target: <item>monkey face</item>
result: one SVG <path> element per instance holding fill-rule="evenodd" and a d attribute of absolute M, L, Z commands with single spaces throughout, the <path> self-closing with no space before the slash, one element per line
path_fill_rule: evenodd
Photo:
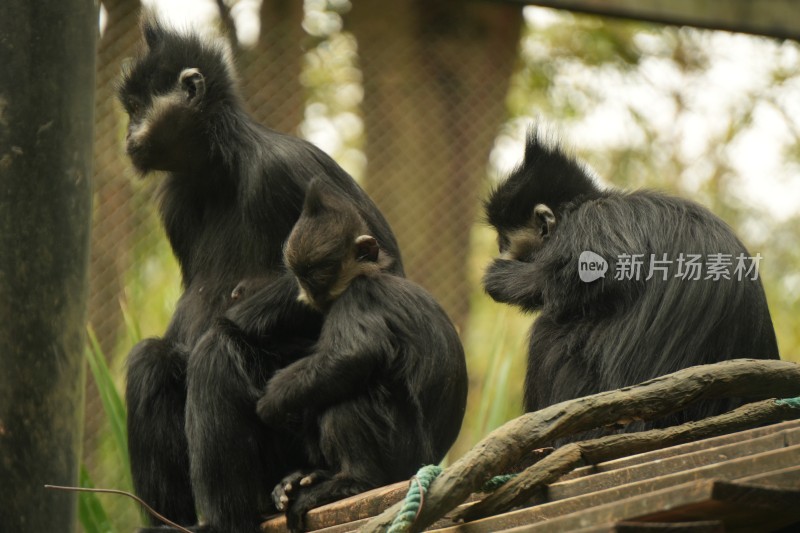
<path fill-rule="evenodd" d="M 291 232 L 284 249 L 284 262 L 297 278 L 300 291 L 299 300 L 319 309 L 325 309 L 342 294 L 356 277 L 380 271 L 388 265 L 375 238 L 367 233 L 366 225 L 356 209 L 337 192 L 320 180 L 314 179 L 307 190 L 302 214 Z"/>
<path fill-rule="evenodd" d="M 231 85 L 233 70 L 228 50 L 216 43 L 203 41 L 198 35 L 183 36 L 163 27 L 154 20 L 146 19 L 143 24 L 145 46 L 138 56 L 124 68 L 117 95 L 129 117 L 127 137 L 127 152 L 137 170 L 143 174 L 156 170 L 176 172 L 201 170 L 208 167 L 211 155 L 210 132 L 219 131 L 219 124 L 212 124 L 218 112 L 224 108 L 224 102 L 235 100 L 234 91 Z"/>
<path fill-rule="evenodd" d="M 307 264 L 295 271 L 299 287 L 299 294 L 298 299 L 317 309 L 325 309 L 343 289 L 337 290 L 338 282 L 341 278 L 341 265 L 325 261 L 315 264 Z"/>
<path fill-rule="evenodd" d="M 284 251 L 284 262 L 296 277 L 300 291 L 298 299 L 317 309 L 325 309 L 344 289 L 342 285 L 344 276 L 343 271 L 349 270 L 351 254 L 346 221 L 321 214 L 310 216 L 305 212 L 298 221 L 288 239 Z"/>
<path fill-rule="evenodd" d="M 203 140 L 200 112 L 205 91 L 205 82 L 203 76 L 196 67 L 182 70 L 168 92 L 161 94 L 135 94 L 136 84 L 132 83 L 122 88 L 121 97 L 129 116 L 129 123 L 126 141 L 127 152 L 136 169 L 143 174 L 153 170 L 176 171 L 187 170 L 205 159 L 202 148 L 206 145 Z"/>
<path fill-rule="evenodd" d="M 547 241 L 556 227 L 556 217 L 550 208 L 543 204 L 538 204 L 534 208 L 528 223 L 522 227 L 498 231 L 498 246 L 502 259 L 532 261 L 535 255 Z"/>

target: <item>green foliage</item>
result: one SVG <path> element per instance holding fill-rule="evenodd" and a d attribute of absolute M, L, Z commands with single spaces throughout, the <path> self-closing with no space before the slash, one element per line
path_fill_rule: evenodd
<path fill-rule="evenodd" d="M 111 426 L 111 430 L 117 450 L 117 456 L 123 469 L 128 475 L 126 480 L 129 487 L 133 485 L 130 479 L 130 467 L 128 449 L 126 418 L 126 412 L 124 403 L 117 389 L 112 375 L 107 364 L 94 332 L 90 328 L 88 334 L 90 342 L 90 348 L 86 350 L 88 363 L 97 386 L 105 413 Z"/>
<path fill-rule="evenodd" d="M 511 356 L 513 352 L 510 347 L 509 317 L 514 311 L 507 308 L 500 308 L 496 313 L 494 323 L 487 340 L 488 352 L 487 369 L 481 387 L 481 392 L 477 408 L 477 413 L 473 414 L 473 431 L 472 440 L 477 441 L 485 435 L 519 413 L 519 408 L 507 401 L 511 386 L 518 387 L 519 383 L 511 383 L 511 370 L 514 362 Z"/>
<path fill-rule="evenodd" d="M 86 358 L 96 385 L 110 429 L 109 431 L 113 445 L 110 452 L 105 452 L 108 456 L 99 458 L 107 461 L 100 461 L 116 471 L 116 478 L 123 480 L 123 485 L 115 488 L 130 491 L 132 486 L 127 437 L 126 410 L 112 373 L 108 365 L 93 331 L 89 328 L 88 332 L 89 344 L 85 350 Z M 81 525 L 86 533 L 104 533 L 116 531 L 105 507 L 96 494 L 81 492 L 79 496 L 79 518 Z M 80 486 L 90 488 L 94 486 L 86 466 L 82 464 L 80 474 Z M 136 330 L 130 322 L 129 329 Z"/>
<path fill-rule="evenodd" d="M 115 529 L 112 525 L 107 513 L 104 507 L 95 493 L 81 492 L 78 497 L 78 504 L 79 520 L 84 532 L 85 533 L 115 533 Z M 79 483 L 81 487 L 90 488 L 94 488 L 88 472 L 82 464 L 79 475 Z"/>
<path fill-rule="evenodd" d="M 483 291 L 479 281 L 488 259 L 496 249 L 495 235 L 491 229 L 484 225 L 477 225 L 473 228 L 471 245 L 473 252 L 470 262 L 470 281 L 473 288 L 471 298 L 471 311 L 466 331 L 462 336 L 467 359 L 470 382 L 467 410 L 461 432 L 450 454 L 451 459 L 459 457 L 492 430 L 522 413 L 522 390 L 526 364 L 527 344 L 527 333 L 533 318 L 508 306 L 495 303 Z"/>

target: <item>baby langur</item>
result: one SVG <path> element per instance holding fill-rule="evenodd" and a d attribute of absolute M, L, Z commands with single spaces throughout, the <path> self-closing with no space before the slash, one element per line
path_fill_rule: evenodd
<path fill-rule="evenodd" d="M 303 212 L 285 245 L 284 260 L 299 285 L 299 299 L 323 313 L 323 328 L 312 354 L 275 373 L 257 405 L 258 416 L 272 426 L 290 414 L 300 414 L 308 428 L 302 433 L 315 470 L 291 473 L 273 491 L 273 501 L 279 509 L 285 509 L 291 530 L 302 529 L 305 512 L 314 507 L 412 476 L 421 465 L 440 462 L 459 432 L 466 404 L 467 378 L 464 354 L 456 330 L 440 306 L 419 286 L 391 272 L 392 259 L 370 234 L 360 214 L 342 198 L 339 189 L 315 179 L 307 191 Z"/>

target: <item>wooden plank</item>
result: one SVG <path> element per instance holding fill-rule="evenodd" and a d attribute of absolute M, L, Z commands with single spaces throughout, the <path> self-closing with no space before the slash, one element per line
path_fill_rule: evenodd
<path fill-rule="evenodd" d="M 559 481 L 565 481 L 576 478 L 617 469 L 625 468 L 652 461 L 671 458 L 675 456 L 704 450 L 753 439 L 774 434 L 782 430 L 800 428 L 800 420 L 792 420 L 786 422 L 706 439 L 634 455 L 594 465 L 590 465 L 578 468 L 563 476 Z M 800 442 L 791 442 L 786 445 L 800 444 Z"/>
<path fill-rule="evenodd" d="M 370 518 L 365 518 L 357 520 L 351 522 L 347 522 L 314 531 L 314 533 L 348 533 L 356 530 L 362 525 L 366 524 Z"/>
<path fill-rule="evenodd" d="M 712 497 L 714 480 L 703 480 L 699 482 L 691 482 L 640 496 L 620 500 L 616 499 L 604 505 L 589 508 L 581 512 L 571 513 L 565 516 L 534 523 L 527 523 L 507 531 L 519 533 L 526 531 L 549 532 L 557 532 L 574 531 L 591 527 L 595 524 L 606 524 L 642 516 L 663 509 L 666 498 L 672 506 L 677 507 L 708 500 Z"/>
<path fill-rule="evenodd" d="M 547 501 L 552 501 L 569 498 L 584 494 L 656 477 L 693 469 L 700 467 L 782 448 L 785 444 L 788 432 L 800 433 L 800 428 L 780 431 L 780 432 L 749 440 L 687 454 L 683 454 L 622 469 L 618 469 L 562 482 L 560 481 L 549 486 L 546 492 Z"/>
<path fill-rule="evenodd" d="M 725 533 L 724 522 L 717 520 L 706 520 L 702 521 L 675 523 L 641 522 L 629 521 L 624 521 L 614 525 L 612 531 L 615 533 Z"/>
<path fill-rule="evenodd" d="M 726 531 L 767 531 L 784 527 L 800 520 L 800 491 L 761 487 L 738 482 L 731 483 L 719 481 L 714 483 L 711 497 L 708 501 L 695 503 L 682 507 L 663 510 L 638 519 L 638 520 L 669 521 L 689 521 L 715 518 L 723 521 Z"/>
<path fill-rule="evenodd" d="M 594 524 L 629 520 L 661 522 L 676 521 L 696 522 L 706 520 L 723 520 L 726 531 L 766 531 L 794 523 L 800 519 L 800 491 L 791 491 L 750 486 L 713 480 L 691 482 L 639 496 L 595 507 L 560 518 L 513 528 L 507 533 L 560 533 L 566 531 L 576 531 L 590 527 Z"/>
<path fill-rule="evenodd" d="M 382 487 L 314 509 L 307 514 L 306 523 L 307 530 L 322 533 L 341 533 L 355 530 L 369 518 L 378 514 L 390 506 L 404 498 L 408 490 L 409 480 Z M 260 529 L 265 533 L 285 533 L 287 529 L 284 515 L 276 515 L 263 522 Z M 442 527 L 451 524 L 450 520 L 443 519 L 439 523 Z M 473 496 L 467 501 L 474 501 L 478 496 Z"/>
<path fill-rule="evenodd" d="M 800 465 L 771 472 L 760 473 L 752 476 L 747 476 L 736 481 L 738 482 L 761 486 L 788 489 L 800 490 Z"/>
<path fill-rule="evenodd" d="M 506 529 L 517 525 L 556 520 L 569 514 L 581 512 L 596 506 L 608 505 L 620 500 L 632 498 L 663 490 L 680 485 L 701 483 L 711 478 L 723 480 L 731 480 L 794 467 L 800 463 L 800 446 L 794 446 L 726 461 L 636 482 L 514 511 L 501 515 L 437 530 L 441 533 L 489 533 Z M 581 527 L 609 522 L 609 519 L 588 524 Z"/>
<path fill-rule="evenodd" d="M 725 533 L 724 523 L 719 520 L 707 520 L 705 521 L 670 523 L 632 521 L 625 521 L 598 526 L 594 526 L 584 529 L 579 530 L 574 533 Z"/>
<path fill-rule="evenodd" d="M 590 506 L 607 503 L 616 499 L 627 498 L 688 482 L 712 478 L 722 480 L 734 480 L 794 467 L 800 462 L 800 446 L 795 446 L 724 461 L 646 479 L 636 482 L 609 488 L 595 492 L 583 494 L 539 506 L 540 509 L 564 502 L 559 514 L 585 509 Z"/>
<path fill-rule="evenodd" d="M 398 501 L 404 498 L 409 486 L 409 481 L 405 481 L 379 488 L 314 509 L 307 514 L 306 524 L 309 531 L 327 528 L 339 524 L 374 516 Z M 262 523 L 261 528 L 263 533 L 283 533 L 287 532 L 285 519 L 284 515 L 278 515 Z"/>

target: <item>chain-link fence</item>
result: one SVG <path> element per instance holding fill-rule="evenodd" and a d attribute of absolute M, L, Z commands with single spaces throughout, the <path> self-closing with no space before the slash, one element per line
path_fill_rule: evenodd
<path fill-rule="evenodd" d="M 357 178 L 382 209 L 398 235 L 408 275 L 434 293 L 461 329 L 466 325 L 471 289 L 468 267 L 471 232 L 477 218 L 491 144 L 505 117 L 504 99 L 515 60 L 522 20 L 520 8 L 490 3 L 465 3 L 457 1 L 363 2 L 351 10 L 344 2 L 305 2 L 282 0 L 265 2 L 257 14 L 262 28 L 259 41 L 247 49 L 236 42 L 234 23 L 241 14 L 223 8 L 216 33 L 227 35 L 234 47 L 242 91 L 248 108 L 261 123 L 279 131 L 305 136 L 326 149 Z M 95 205 L 92 241 L 90 324 L 123 389 L 124 357 L 138 337 L 162 334 L 179 291 L 179 276 L 155 213 L 153 195 L 156 176 L 136 177 L 124 154 L 125 117 L 114 96 L 121 64 L 135 53 L 138 37 L 139 2 L 131 0 L 104 1 L 104 30 L 99 49 L 94 161 Z M 107 420 L 93 383 L 87 388 L 84 457 L 95 485 L 123 487 L 124 474 L 109 463 Z M 132 520 L 129 502 L 109 501 L 110 515 Z"/>
<path fill-rule="evenodd" d="M 760 115 L 759 100 L 781 112 L 787 129 L 782 166 L 789 169 L 800 160 L 800 134 L 791 91 L 800 81 L 796 44 L 756 43 L 764 64 L 774 65 L 767 91 L 755 87 L 723 112 L 710 117 L 696 95 L 724 90 L 724 81 L 715 87 L 699 74 L 713 71 L 712 47 L 722 48 L 702 33 L 542 12 L 538 27 L 529 20 L 526 33 L 521 7 L 500 2 L 455 0 L 359 0 L 263 0 L 206 0 L 205 12 L 220 16 L 203 31 L 229 39 L 234 50 L 243 98 L 258 121 L 274 129 L 307 138 L 327 151 L 361 183 L 389 220 L 399 240 L 407 275 L 434 294 L 460 329 L 467 351 L 471 382 L 469 413 L 455 455 L 491 428 L 519 411 L 525 332 L 531 320 L 481 296 L 479 277 L 494 248 L 493 233 L 482 226 L 480 203 L 487 191 L 490 153 L 499 137 L 500 150 L 522 156 L 519 138 L 533 115 L 544 114 L 595 126 L 581 130 L 602 137 L 587 156 L 614 184 L 653 185 L 697 197 L 737 228 L 772 228 L 744 239 L 774 264 L 764 278 L 783 354 L 800 344 L 793 318 L 800 309 L 800 284 L 790 270 L 798 263 L 796 214 L 775 222 L 735 197 L 739 177 L 731 162 L 741 140 Z M 89 323 L 122 391 L 125 357 L 137 339 L 163 334 L 180 290 L 180 275 L 155 212 L 153 193 L 159 176 L 136 177 L 124 153 L 126 119 L 114 95 L 122 62 L 136 53 L 139 0 L 104 0 L 104 31 L 99 47 L 95 122 L 94 205 Z M 114 458 L 108 420 L 91 379 L 86 394 L 84 461 L 95 485 L 125 488 L 126 476 Z M 105 500 L 112 519 L 124 531 L 138 520 L 128 500 Z M 702 150 L 681 141 L 692 121 L 726 126 L 706 134 Z M 260 39 L 243 47 L 235 35 L 260 25 Z M 645 109 L 637 107 L 633 85 L 647 95 Z M 666 72 L 680 81 L 673 84 L 652 75 Z M 665 111 L 673 118 L 662 124 Z M 185 3 L 198 10 L 199 1 Z"/>

